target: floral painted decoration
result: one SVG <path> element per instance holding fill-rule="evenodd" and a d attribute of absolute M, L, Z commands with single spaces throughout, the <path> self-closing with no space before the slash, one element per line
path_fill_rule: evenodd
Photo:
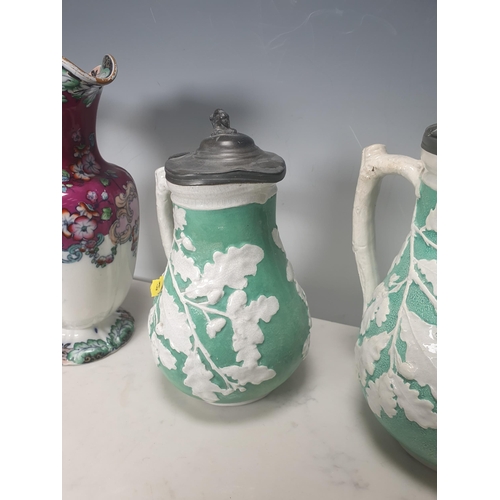
<path fill-rule="evenodd" d="M 88 142 L 83 140 L 81 129 L 77 127 L 71 135 L 74 143 L 74 162 L 62 171 L 62 181 L 63 194 L 70 195 L 72 188 L 88 187 L 84 201 L 70 203 L 71 196 L 62 207 L 63 263 L 77 262 L 86 254 L 97 267 L 104 267 L 114 261 L 117 245 L 132 241 L 132 250 L 134 257 L 137 251 L 139 224 L 137 192 L 133 182 L 127 180 L 120 186 L 120 174 L 110 169 L 103 170 L 93 153 L 96 141 L 91 133 Z M 99 252 L 107 234 L 112 244 L 110 249 L 104 253 Z M 120 193 L 111 198 L 108 192 Z"/>

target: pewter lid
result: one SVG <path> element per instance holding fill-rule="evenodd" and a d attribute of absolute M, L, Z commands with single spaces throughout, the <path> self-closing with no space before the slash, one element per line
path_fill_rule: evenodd
<path fill-rule="evenodd" d="M 283 158 L 273 153 L 264 151 L 257 147 L 250 137 L 231 128 L 228 114 L 221 109 L 216 109 L 210 117 L 211 122 L 214 129 L 210 137 L 202 141 L 198 149 L 192 153 L 183 153 L 171 156 L 165 163 L 166 178 L 169 182 L 180 185 L 208 185 L 238 183 L 274 183 L 283 179 L 286 172 L 286 166 Z"/>
<path fill-rule="evenodd" d="M 437 155 L 437 124 L 433 124 L 426 128 L 422 139 L 421 148 L 428 152 L 432 154 Z"/>

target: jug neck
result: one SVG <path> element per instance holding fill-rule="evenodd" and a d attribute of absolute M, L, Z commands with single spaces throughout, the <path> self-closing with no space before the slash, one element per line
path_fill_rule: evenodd
<path fill-rule="evenodd" d="M 99 84 L 92 88 L 93 95 L 90 104 L 83 99 L 76 99 L 69 93 L 63 91 L 62 118 L 62 148 L 63 164 L 74 161 L 74 159 L 83 157 L 90 152 L 97 161 L 103 161 L 97 145 L 96 128 L 97 111 L 102 90 L 102 88 Z"/>
<path fill-rule="evenodd" d="M 84 162 L 91 171 L 96 161 L 102 160 L 98 149 L 95 130 L 98 105 L 103 86 L 107 85 L 113 81 L 117 74 L 117 65 L 113 56 L 106 54 L 103 58 L 101 64 L 89 72 L 85 72 L 66 58 L 62 57 L 62 146 L 63 168 L 76 161 Z"/>
<path fill-rule="evenodd" d="M 437 156 L 422 149 L 421 152 L 421 159 L 424 165 L 424 169 L 421 178 L 422 182 L 437 192 Z"/>
<path fill-rule="evenodd" d="M 74 161 L 75 158 L 81 158 L 86 154 L 91 153 L 97 161 L 102 160 L 97 144 L 96 129 L 96 122 L 98 106 L 102 89 L 100 86 L 97 90 L 91 104 L 87 106 L 83 100 L 77 100 L 68 95 L 67 102 L 63 102 L 62 109 L 62 150 L 63 162 Z"/>
<path fill-rule="evenodd" d="M 255 183 L 212 185 L 190 186 L 183 186 L 167 182 L 167 186 L 171 194 L 172 203 L 181 207 L 193 210 L 217 210 L 247 205 L 252 203 L 263 204 L 276 194 L 277 188 L 275 183 Z"/>

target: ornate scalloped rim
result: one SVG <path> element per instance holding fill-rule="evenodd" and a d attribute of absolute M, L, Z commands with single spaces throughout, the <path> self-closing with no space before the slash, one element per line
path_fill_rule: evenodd
<path fill-rule="evenodd" d="M 92 71 L 99 71 L 106 58 L 108 58 L 111 60 L 112 64 L 111 72 L 109 76 L 105 78 L 94 77 L 88 72 L 84 71 L 66 58 L 62 56 L 62 67 L 64 68 L 72 74 L 86 83 L 92 85 L 106 85 L 112 82 L 116 78 L 118 67 L 115 59 L 111 54 L 106 54 L 103 58 L 101 65 L 95 67 Z"/>

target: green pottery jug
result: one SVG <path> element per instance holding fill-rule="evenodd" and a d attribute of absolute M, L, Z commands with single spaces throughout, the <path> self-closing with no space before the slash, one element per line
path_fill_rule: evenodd
<path fill-rule="evenodd" d="M 358 377 L 370 408 L 380 422 L 410 454 L 431 468 L 437 468 L 437 125 L 432 125 L 424 131 L 420 160 L 398 155 L 387 154 L 384 146 L 379 144 L 365 147 L 354 201 L 353 220 L 353 246 L 364 297 L 364 312 L 358 340 L 355 349 Z M 380 283 L 375 258 L 374 213 L 381 180 L 386 174 L 400 174 L 413 183 L 417 199 L 410 232 L 384 280 Z"/>
<path fill-rule="evenodd" d="M 210 118 L 214 129 L 210 138 L 204 140 L 197 151 L 173 156 L 156 173 L 157 214 L 162 241 L 167 258 L 167 266 L 149 316 L 149 331 L 155 361 L 166 377 L 181 391 L 209 403 L 219 405 L 241 405 L 263 398 L 290 377 L 307 353 L 311 323 L 305 294 L 295 279 L 292 267 L 287 259 L 276 225 L 276 183 L 285 177 L 285 163 L 279 156 L 260 150 L 252 139 L 230 127 L 228 114 L 218 108 Z"/>

